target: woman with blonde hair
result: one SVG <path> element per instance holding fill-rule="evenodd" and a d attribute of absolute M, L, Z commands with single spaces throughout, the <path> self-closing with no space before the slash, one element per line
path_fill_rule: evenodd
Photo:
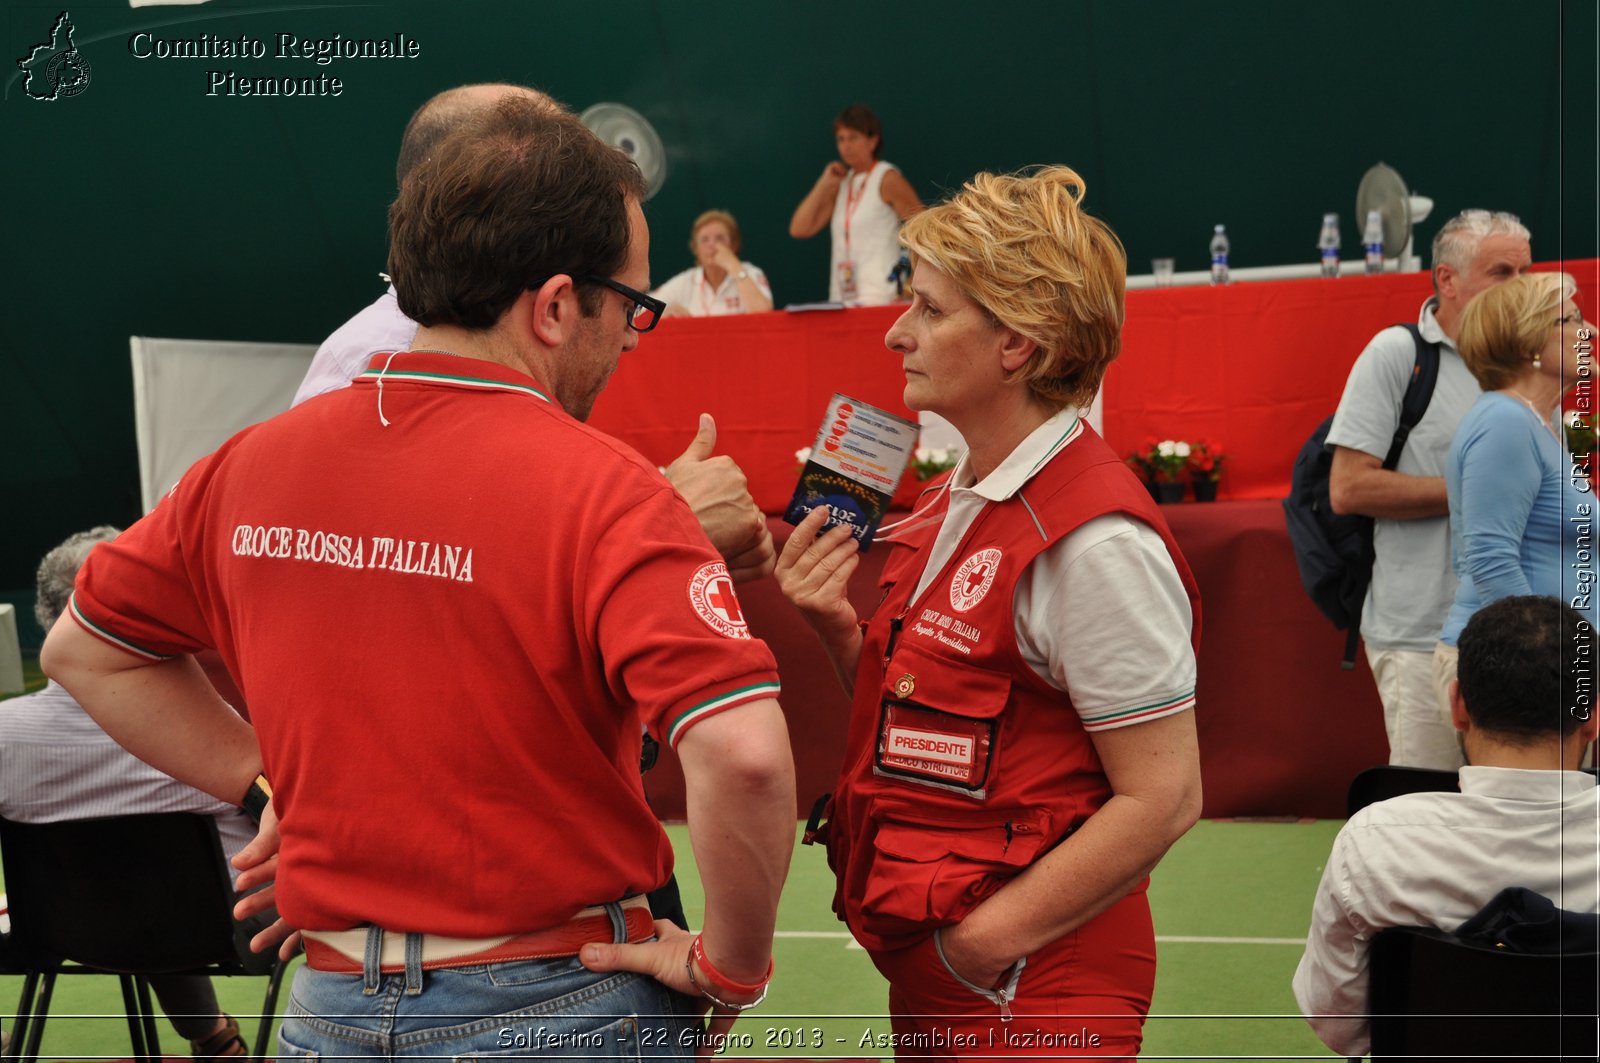
<path fill-rule="evenodd" d="M 1448 687 L 1456 675 L 1456 639 L 1476 610 L 1503 597 L 1533 594 L 1560 597 L 1594 621 L 1594 503 L 1585 467 L 1577 465 L 1560 435 L 1555 417 L 1563 392 L 1586 379 L 1593 398 L 1592 328 L 1573 302 L 1575 283 L 1567 274 L 1540 273 L 1521 276 L 1478 294 L 1463 311 L 1458 339 L 1461 356 L 1485 391 L 1457 427 L 1445 468 L 1450 520 L 1452 561 L 1459 583 L 1434 656 L 1434 683 L 1441 713 L 1449 720 Z"/>
<path fill-rule="evenodd" d="M 1193 712 L 1198 603 L 1195 585 L 1163 519 L 1144 488 L 1081 416 L 1118 351 L 1124 311 L 1125 254 L 1114 232 L 1082 210 L 1083 181 L 1066 167 L 1014 175 L 979 174 L 951 199 L 906 221 L 901 237 L 913 256 L 912 305 L 887 332 L 886 345 L 904 361 L 906 405 L 944 415 L 970 446 L 948 476 L 932 482 L 907 520 L 878 538 L 888 546 L 880 605 L 864 626 L 844 593 L 858 558 L 848 527 L 818 535 L 828 513 L 815 511 L 794 531 L 777 566 L 780 585 L 818 634 L 853 700 L 844 767 L 820 830 L 839 882 L 834 906 L 889 981 L 896 1045 L 921 1058 L 1083 1050 L 1099 1058 L 1135 1057 L 1153 984 L 1156 952 L 1145 890 L 1149 871 L 1200 813 L 1200 781 Z"/>

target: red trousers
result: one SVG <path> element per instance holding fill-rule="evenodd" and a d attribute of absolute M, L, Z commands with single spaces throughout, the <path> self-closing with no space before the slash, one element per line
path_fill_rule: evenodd
<path fill-rule="evenodd" d="M 871 953 L 873 961 L 890 983 L 889 1001 L 897 1057 L 922 1061 L 953 1060 L 965 1057 L 1007 1055 L 1060 1059 L 1132 1060 L 1137 1057 L 1153 988 L 1156 962 L 1153 927 L 1146 895 L 1142 890 L 1128 896 L 1086 924 L 1028 957 L 1009 1007 L 1013 1017 L 1005 1022 L 998 1005 L 959 982 L 940 959 L 932 937 L 902 950 Z"/>

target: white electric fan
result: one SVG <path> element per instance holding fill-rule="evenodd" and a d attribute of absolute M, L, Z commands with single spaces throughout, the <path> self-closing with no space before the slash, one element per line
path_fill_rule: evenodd
<path fill-rule="evenodd" d="M 1421 264 L 1413 250 L 1413 226 L 1427 218 L 1434 205 L 1432 199 L 1409 192 L 1401 174 L 1380 161 L 1364 174 L 1358 187 L 1356 207 L 1356 223 L 1358 231 L 1364 229 L 1369 211 L 1377 211 L 1382 219 L 1385 254 L 1397 254 L 1399 272 L 1413 272 L 1421 269 Z"/>
<path fill-rule="evenodd" d="M 588 107 L 580 116 L 584 124 L 604 142 L 628 155 L 639 168 L 646 182 L 646 201 L 656 194 L 664 183 L 667 175 L 666 152 L 660 136 L 643 116 L 628 106 L 614 102 L 601 102 Z"/>

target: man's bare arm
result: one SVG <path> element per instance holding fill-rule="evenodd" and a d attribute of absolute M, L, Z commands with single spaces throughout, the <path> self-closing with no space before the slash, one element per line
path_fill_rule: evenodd
<path fill-rule="evenodd" d="M 727 978 L 746 985 L 763 982 L 769 968 L 776 909 L 793 848 L 796 816 L 794 773 L 786 726 L 777 700 L 765 698 L 736 707 L 694 725 L 677 745 L 685 780 L 687 813 L 696 866 L 704 886 L 706 905 L 702 936 L 707 959 Z M 660 941 L 634 945 L 597 943 L 584 946 L 580 959 L 590 970 L 630 970 L 649 975 L 679 991 L 698 997 L 704 987 L 691 983 L 685 970 L 691 935 L 676 933 L 668 924 L 659 923 Z M 729 1027 L 736 1013 L 716 1009 L 711 1030 L 713 1035 Z"/>
<path fill-rule="evenodd" d="M 704 932 L 707 950 L 717 966 L 738 982 L 756 982 L 764 976 L 768 964 L 777 904 L 793 850 L 796 813 L 794 769 L 785 722 L 777 700 L 763 699 L 715 716 L 692 727 L 676 747 L 684 769 L 688 823 L 697 867 L 704 885 L 706 900 Z"/>
<path fill-rule="evenodd" d="M 185 656 L 156 661 L 125 652 L 87 633 L 69 612 L 62 615 L 49 634 L 40 656 L 41 669 L 62 685 L 111 737 L 140 759 L 176 779 L 228 803 L 238 804 L 263 767 L 254 729 L 219 696 L 193 657 Z"/>
<path fill-rule="evenodd" d="M 1444 478 L 1418 476 L 1382 469 L 1382 458 L 1352 448 L 1335 446 L 1330 474 L 1330 502 L 1336 515 L 1356 514 L 1387 519 L 1414 519 L 1448 515 L 1448 503 Z"/>

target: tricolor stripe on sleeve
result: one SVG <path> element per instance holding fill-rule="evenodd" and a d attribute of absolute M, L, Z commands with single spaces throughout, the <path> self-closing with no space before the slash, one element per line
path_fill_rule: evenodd
<path fill-rule="evenodd" d="M 74 619 L 86 632 L 121 650 L 154 661 L 169 660 L 173 655 L 161 654 L 137 645 L 122 638 L 95 623 L 84 614 L 79 607 L 74 594 L 69 600 L 69 610 Z"/>
<path fill-rule="evenodd" d="M 718 712 L 746 702 L 770 697 L 777 698 L 781 686 L 775 682 L 764 682 L 734 689 L 691 707 L 680 714 L 671 724 L 667 734 L 668 744 L 674 748 L 690 726 Z"/>
<path fill-rule="evenodd" d="M 1083 716 L 1082 721 L 1086 731 L 1093 732 L 1113 729 L 1170 715 L 1193 708 L 1195 703 L 1195 695 L 1193 690 L 1156 703 L 1131 707 Z"/>

